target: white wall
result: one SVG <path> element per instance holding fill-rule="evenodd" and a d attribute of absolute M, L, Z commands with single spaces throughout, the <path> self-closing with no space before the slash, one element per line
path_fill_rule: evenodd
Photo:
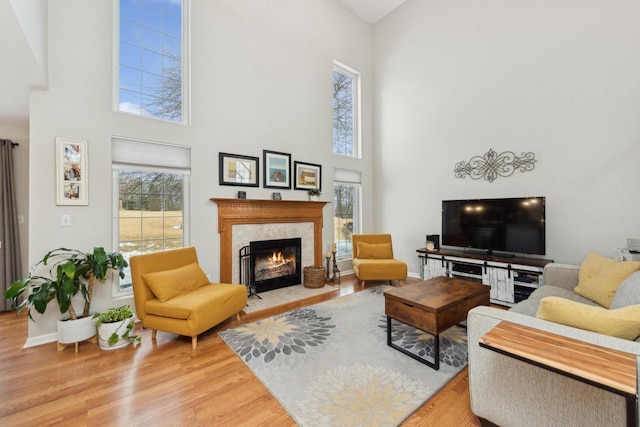
<path fill-rule="evenodd" d="M 640 179 L 640 17 L 640 3 L 623 0 L 592 1 L 566 0 L 518 1 L 410 0 L 374 27 L 374 110 L 375 230 L 393 232 L 395 255 L 408 262 L 412 273 L 419 273 L 415 249 L 424 245 L 425 234 L 440 234 L 442 199 L 524 196 L 546 196 L 547 256 L 559 262 L 579 263 L 590 250 L 610 257 L 614 249 L 626 246 L 626 237 L 640 237 L 640 197 L 636 187 Z M 535 170 L 490 182 L 455 179 L 454 164 L 490 150 L 534 153 L 537 160 Z"/>
<path fill-rule="evenodd" d="M 333 167 L 360 168 L 366 180 L 371 177 L 371 155 L 361 161 L 349 161 L 332 155 L 331 77 L 332 61 L 336 59 L 360 71 L 363 76 L 363 86 L 369 94 L 372 83 L 371 28 L 331 0 L 318 0 L 302 4 L 294 0 L 281 0 L 277 2 L 223 0 L 191 2 L 191 95 L 192 117 L 191 126 L 176 125 L 112 112 L 112 3 L 105 1 L 60 0 L 49 3 L 50 90 L 31 94 L 31 115 L 30 196 L 31 210 L 29 259 L 34 264 L 50 249 L 63 246 L 87 250 L 99 245 L 111 249 L 112 203 L 110 137 L 114 135 L 186 145 L 192 148 L 191 205 L 191 243 L 197 247 L 202 268 L 216 280 L 219 276 L 219 238 L 217 227 L 217 209 L 211 197 L 234 197 L 239 189 L 246 190 L 248 198 L 265 199 L 271 197 L 272 189 L 218 186 L 218 152 L 225 152 L 262 157 L 262 149 L 292 153 L 292 159 L 323 164 L 322 200 L 331 200 Z M 90 185 L 89 207 L 55 206 L 54 166 L 56 137 L 88 140 Z M 50 312 L 30 323 L 29 339 L 35 342 L 54 333 L 59 313 L 50 307 Z M 114 302 L 108 285 L 99 287 L 93 306 L 96 310 L 132 302 L 131 298 Z M 363 100 L 364 150 L 371 151 L 371 97 Z M 330 203 L 325 209 L 324 248 L 332 242 L 332 208 Z M 283 198 L 306 200 L 306 191 L 282 191 Z M 62 214 L 72 215 L 71 228 L 59 227 Z"/>

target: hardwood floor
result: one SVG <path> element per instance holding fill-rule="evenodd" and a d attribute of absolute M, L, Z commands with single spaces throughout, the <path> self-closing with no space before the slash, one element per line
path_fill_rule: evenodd
<path fill-rule="evenodd" d="M 73 346 L 57 353 L 55 342 L 22 350 L 27 334 L 27 317 L 4 312 L 0 316 L 0 334 L 2 341 L 0 348 L 0 426 L 60 425 L 89 426 L 145 425 L 288 426 L 296 424 L 277 401 L 244 364 L 218 336 L 216 331 L 237 325 L 234 319 L 199 336 L 197 350 L 191 351 L 191 339 L 159 331 L 155 343 L 151 338 L 151 330 L 136 330 L 143 340 L 139 346 L 112 351 L 101 351 L 96 344 L 80 343 L 79 353 L 74 353 Z M 404 426 L 481 426 L 470 410 L 467 372 L 466 368 L 405 422 Z M 242 316 L 241 324 L 303 306 L 359 291 L 355 277 L 342 277 L 342 288 L 336 292 Z"/>

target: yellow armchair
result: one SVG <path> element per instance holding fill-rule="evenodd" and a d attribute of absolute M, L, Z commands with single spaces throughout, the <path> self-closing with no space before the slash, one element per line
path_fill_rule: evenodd
<path fill-rule="evenodd" d="M 192 337 L 192 349 L 197 349 L 197 336 L 235 314 L 239 321 L 239 312 L 247 305 L 247 291 L 245 286 L 230 284 L 212 284 L 198 265 L 196 250 L 193 247 L 179 249 L 134 256 L 130 257 L 130 264 L 134 297 L 137 317 L 141 320 L 143 327 L 152 329 L 152 339 L 156 338 L 157 330 Z"/>
<path fill-rule="evenodd" d="M 360 234 L 358 235 L 352 235 L 352 245 L 353 267 L 354 272 L 364 288 L 366 281 L 375 280 L 398 280 L 402 285 L 407 276 L 407 264 L 401 261 L 394 259 L 393 254 L 392 238 L 390 234 Z"/>

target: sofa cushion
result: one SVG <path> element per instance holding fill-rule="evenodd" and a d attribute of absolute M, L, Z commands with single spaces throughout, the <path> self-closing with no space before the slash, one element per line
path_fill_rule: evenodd
<path fill-rule="evenodd" d="M 536 317 L 546 320 L 586 330 L 630 340 L 634 340 L 640 336 L 640 305 L 633 305 L 617 309 L 608 309 L 601 307 L 596 307 L 557 297 L 548 297 L 541 300 Z"/>
<path fill-rule="evenodd" d="M 407 277 L 407 273 L 408 269 L 407 264 L 401 261 L 393 259 L 385 259 L 377 260 L 357 258 L 353 260 L 353 269 L 357 276 L 361 280 L 405 280 Z"/>
<path fill-rule="evenodd" d="M 362 242 L 357 242 L 358 258 L 367 259 L 389 259 L 393 258 L 392 247 L 391 243 L 384 243 L 374 244 Z"/>
<path fill-rule="evenodd" d="M 148 300 L 144 303 L 144 310 L 147 314 L 143 320 L 143 326 L 147 328 L 161 330 L 189 336 L 194 336 L 218 324 L 233 315 L 241 311 L 247 303 L 247 290 L 244 285 L 226 284 L 208 284 L 186 293 L 177 296 L 165 302 L 161 302 L 155 298 Z"/>
<path fill-rule="evenodd" d="M 518 303 L 509 310 L 515 312 L 535 317 L 542 299 L 546 297 L 553 296 L 560 297 L 585 304 L 601 307 L 600 305 L 592 301 L 574 293 L 573 290 L 557 286 L 544 284 L 537 289 L 525 300 Z"/>
<path fill-rule="evenodd" d="M 147 285 L 159 301 L 163 302 L 172 298 L 203 286 L 209 284 L 209 280 L 197 263 L 192 263 L 175 269 L 143 274 L 142 276 Z"/>
<path fill-rule="evenodd" d="M 610 308 L 615 309 L 631 305 L 640 304 L 640 270 L 627 277 L 617 288 L 612 301 Z"/>
<path fill-rule="evenodd" d="M 236 306 L 235 301 L 243 298 L 243 293 L 246 294 L 246 289 L 243 285 L 221 284 L 207 284 L 189 292 L 184 293 L 164 302 L 155 299 L 147 300 L 145 307 L 145 311 L 149 314 L 177 319 L 188 319 L 202 312 L 207 312 L 226 311 L 226 305 Z M 225 315 L 225 318 L 236 312 Z"/>
<path fill-rule="evenodd" d="M 578 285 L 574 288 L 574 292 L 584 297 L 596 302 L 605 307 L 609 308 L 617 288 L 624 279 L 640 268 L 640 262 L 634 261 L 625 261 L 621 262 L 610 258 L 606 258 L 592 251 L 585 259 L 580 267 Z"/>

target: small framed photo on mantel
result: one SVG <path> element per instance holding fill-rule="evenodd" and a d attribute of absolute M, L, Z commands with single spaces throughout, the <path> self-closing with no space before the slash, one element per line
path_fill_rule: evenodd
<path fill-rule="evenodd" d="M 56 205 L 88 205 L 88 164 L 87 141 L 62 138 L 56 138 Z"/>

